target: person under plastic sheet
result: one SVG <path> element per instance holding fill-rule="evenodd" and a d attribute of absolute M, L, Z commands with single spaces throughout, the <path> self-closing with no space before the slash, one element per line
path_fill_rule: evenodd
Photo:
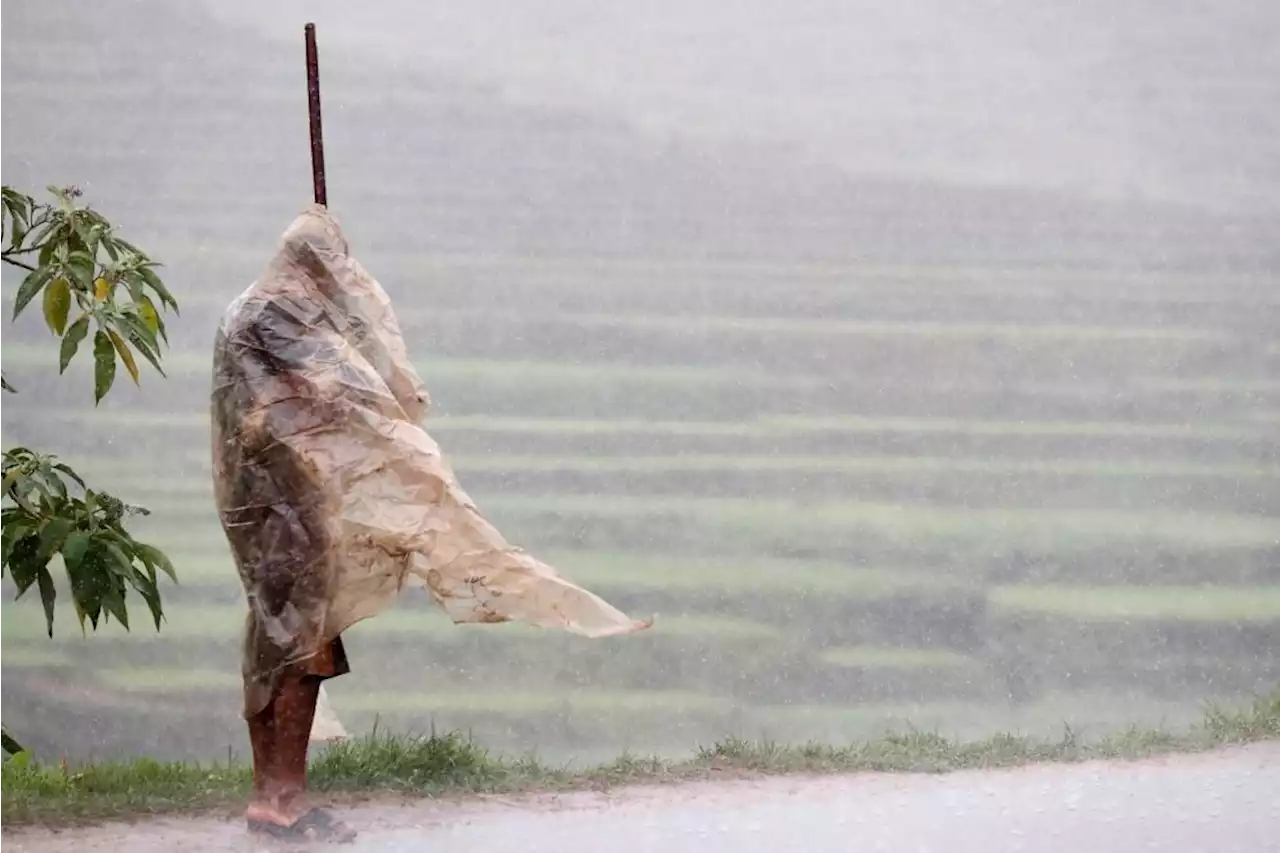
<path fill-rule="evenodd" d="M 628 616 L 514 546 L 483 518 L 420 423 L 430 405 L 429 396 L 413 367 L 388 295 L 351 255 L 338 223 L 324 207 L 315 204 L 291 223 L 265 273 L 229 306 L 215 338 L 212 402 L 214 479 L 219 515 L 242 580 L 249 606 L 243 653 L 244 708 L 254 756 L 254 793 L 246 814 L 250 829 L 279 835 L 347 840 L 355 833 L 306 800 L 306 758 L 323 681 L 350 671 L 341 633 L 390 605 L 410 577 L 423 580 L 433 598 L 456 623 L 521 621 L 597 637 L 634 633 L 652 624 Z"/>

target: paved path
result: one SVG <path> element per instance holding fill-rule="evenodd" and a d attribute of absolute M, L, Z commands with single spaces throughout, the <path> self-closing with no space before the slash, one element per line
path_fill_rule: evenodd
<path fill-rule="evenodd" d="M 869 774 L 643 786 L 610 792 L 358 807 L 344 816 L 363 833 L 349 853 L 552 853 L 746 853 L 888 851 L 895 853 L 1033 851 L 1216 853 L 1280 853 L 1280 742 L 1203 755 L 1166 757 L 1138 762 L 1053 765 L 942 775 Z M 300 848 L 251 840 L 237 823 L 212 819 L 182 819 L 64 831 L 27 830 L 5 833 L 5 852 L 90 853 L 100 851 L 269 851 Z"/>

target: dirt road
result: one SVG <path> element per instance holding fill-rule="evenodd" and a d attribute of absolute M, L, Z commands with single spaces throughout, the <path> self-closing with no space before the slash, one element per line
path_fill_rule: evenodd
<path fill-rule="evenodd" d="M 799 777 L 628 788 L 611 792 L 358 807 L 344 816 L 363 833 L 349 853 L 460 853 L 464 851 L 586 853 L 754 853 L 850 851 L 955 851 L 1030 851 L 1263 853 L 1280 850 L 1280 742 L 1202 755 L 1168 757 L 1138 762 L 1032 766 L 1018 769 L 934 775 L 870 774 L 840 777 Z M 65 831 L 25 830 L 4 833 L 7 852 L 92 853 L 111 851 L 268 851 L 300 848 L 249 839 L 238 823 L 212 819 L 181 819 Z"/>

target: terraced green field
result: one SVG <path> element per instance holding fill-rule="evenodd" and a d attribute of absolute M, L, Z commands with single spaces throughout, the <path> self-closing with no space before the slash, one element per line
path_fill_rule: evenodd
<path fill-rule="evenodd" d="M 909 723 L 963 735 L 1199 720 L 1202 702 L 1271 688 L 1280 678 L 1280 285 L 1269 226 L 1176 208 L 978 187 L 878 181 L 723 149 L 687 153 L 592 118 L 522 106 L 452 81 L 416 81 L 350 61 L 325 99 L 335 117 L 332 191 L 356 254 L 390 292 L 434 404 L 427 422 L 469 492 L 507 536 L 637 615 L 659 614 L 655 628 L 639 637 L 595 642 L 508 626 L 452 627 L 415 588 L 395 611 L 356 627 L 348 644 L 355 673 L 332 684 L 333 703 L 352 728 L 467 728 L 494 748 L 587 758 L 632 749 L 673 753 L 733 734 L 802 740 L 863 737 Z M 39 38 L 6 40 L 15 72 L 6 82 L 5 182 L 87 181 L 93 201 L 161 261 L 184 314 L 170 323 L 169 379 L 145 371 L 140 390 L 122 380 L 97 409 L 84 362 L 57 378 L 57 350 L 34 310 L 3 329 L 2 364 L 20 394 L 4 397 L 3 439 L 56 451 L 104 489 L 153 510 L 135 529 L 174 557 L 182 584 L 166 588 L 169 619 L 159 637 L 144 623 L 83 638 L 66 612 L 48 641 L 34 600 L 1 606 L 5 723 L 37 747 L 83 757 L 147 754 L 220 758 L 244 745 L 237 682 L 242 597 L 212 505 L 207 414 L 212 337 L 222 310 L 260 271 L 278 234 L 308 195 L 294 56 L 204 21 L 207 55 L 243 59 L 194 69 L 180 37 L 137 40 L 131 27 L 190 34 L 194 12 L 145 3 L 112 10 L 28 4 L 14 22 L 42 21 Z M 226 143 L 228 128 L 249 128 L 255 144 Z M 2 314 L 12 316 L 13 279 L 4 273 Z"/>
<path fill-rule="evenodd" d="M 472 285 L 450 311 L 405 310 L 404 324 L 436 403 L 428 424 L 474 498 L 508 535 L 637 615 L 658 614 L 657 628 L 642 637 L 595 642 L 514 627 L 452 627 L 417 589 L 394 612 L 356 627 L 349 642 L 356 673 L 332 686 L 334 705 L 355 726 L 466 726 L 498 746 L 586 754 L 624 745 L 673 750 L 726 729 L 804 736 L 853 736 L 910 719 L 972 732 L 981 719 L 1044 728 L 1065 707 L 1102 726 L 1137 714 L 1192 714 L 1199 700 L 1260 690 L 1280 677 L 1280 442 L 1268 414 L 1280 407 L 1266 336 L 1247 333 L 1274 304 L 1263 286 L 1246 278 L 1212 290 L 1212 322 L 1141 325 L 1142 311 L 1169 309 L 1158 274 L 1108 294 L 1079 279 L 1027 278 L 1041 299 L 1087 292 L 1092 323 L 976 322 L 999 288 L 1014 292 L 1005 276 L 901 275 L 901 287 L 946 299 L 944 311 L 859 284 L 871 273 L 851 266 L 843 274 L 798 275 L 788 292 L 798 306 L 838 294 L 858 312 L 827 316 L 755 317 L 739 316 L 759 287 L 705 286 L 697 311 L 657 317 L 575 312 L 481 317 L 478 307 L 502 293 Z M 3 604 L 4 671 L 26 699 L 5 706 L 73 716 L 86 695 L 117 709 L 104 750 L 154 736 L 159 750 L 202 755 L 240 741 L 235 717 L 241 594 L 213 512 L 203 380 L 208 355 L 188 348 L 169 357 L 170 375 L 95 411 L 68 395 L 4 412 L 5 441 L 35 441 L 52 432 L 82 471 L 156 513 L 136 526 L 175 557 L 181 577 L 160 639 L 145 624 L 82 639 L 67 613 L 50 643 L 30 602 Z M 52 356 L 40 341 L 4 343 L 6 370 L 40 372 Z M 624 356 L 592 357 L 600 332 L 636 335 Z M 660 270 L 638 265 L 625 275 L 669 294 L 682 290 Z M 492 355 L 456 330 L 469 324 L 502 330 Z M 532 265 L 552 292 L 586 293 Z M 913 317 L 866 322 L 869 305 Z M 62 384 L 86 385 L 88 376 L 72 369 Z M 1123 325 L 1102 320 L 1134 304 Z M 609 291 L 624 305 L 630 291 L 614 282 Z M 147 725 L 127 722 L 144 708 Z"/>

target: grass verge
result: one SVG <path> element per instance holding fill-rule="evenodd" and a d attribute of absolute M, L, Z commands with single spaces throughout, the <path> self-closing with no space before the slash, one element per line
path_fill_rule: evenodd
<path fill-rule="evenodd" d="M 1013 766 L 1035 762 L 1073 762 L 1090 759 L 1131 759 L 1162 753 L 1198 751 L 1280 737 L 1280 688 L 1241 710 L 1210 706 L 1200 724 L 1185 732 L 1135 728 L 1099 740 L 1083 741 L 1067 726 L 1059 739 L 1041 739 L 1005 734 L 973 742 L 954 741 L 934 733 L 915 730 L 841 747 L 815 743 L 796 746 L 732 738 L 701 749 L 691 758 L 676 762 L 625 755 L 610 764 L 584 770 L 549 766 L 533 756 L 511 759 L 494 756 L 461 734 L 401 735 L 375 732 L 367 737 L 327 748 L 311 762 L 311 783 L 317 790 L 363 796 L 385 793 L 431 796 L 597 788 L 626 784 L 672 782 L 738 774 L 885 772 L 940 772 Z M 21 755 L 3 764 L 2 822 L 8 826 L 36 823 L 63 824 L 113 818 L 233 808 L 247 796 L 251 771 L 243 764 L 210 765 L 157 762 L 149 759 L 74 768 L 41 764 Z"/>

